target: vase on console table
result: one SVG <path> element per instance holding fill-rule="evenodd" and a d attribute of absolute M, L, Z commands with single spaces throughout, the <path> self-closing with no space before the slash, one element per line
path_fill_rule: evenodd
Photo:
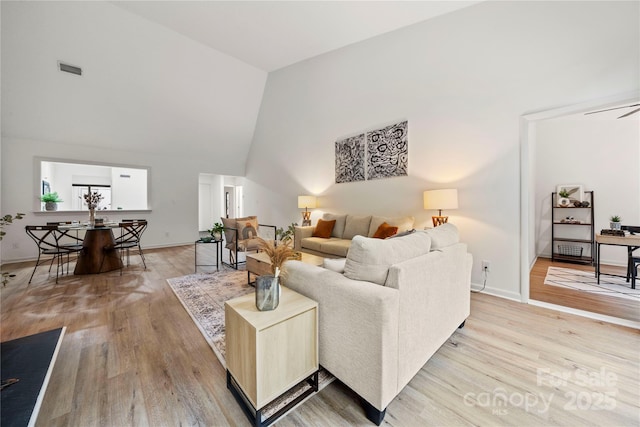
<path fill-rule="evenodd" d="M 276 309 L 279 304 L 280 286 L 279 281 L 279 277 L 271 275 L 263 275 L 257 277 L 255 287 L 256 306 L 259 311 L 268 311 Z"/>
<path fill-rule="evenodd" d="M 89 209 L 90 215 L 89 219 L 89 223 L 91 227 L 95 226 L 95 209 Z"/>

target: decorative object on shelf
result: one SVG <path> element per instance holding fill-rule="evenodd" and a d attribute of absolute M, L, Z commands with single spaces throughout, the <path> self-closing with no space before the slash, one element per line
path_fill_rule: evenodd
<path fill-rule="evenodd" d="M 93 226 L 95 225 L 95 211 L 98 207 L 100 201 L 104 198 L 103 195 L 96 191 L 92 192 L 88 192 L 82 196 L 89 210 L 90 215 L 89 220 L 90 225 Z"/>
<path fill-rule="evenodd" d="M 45 203 L 45 210 L 48 211 L 57 211 L 57 203 L 64 201 L 59 198 L 59 197 L 57 192 L 50 192 L 48 193 L 44 193 L 41 197 L 41 201 Z"/>
<path fill-rule="evenodd" d="M 559 192 L 552 192 L 550 197 L 551 213 L 551 261 L 561 261 L 573 263 L 594 265 L 596 245 L 595 240 L 594 209 L 594 192 L 590 190 L 582 192 L 582 196 L 587 200 L 578 200 L 577 196 L 582 190 L 579 185 L 558 187 L 565 199 L 569 201 L 568 206 L 562 206 L 559 202 L 561 198 Z M 570 188 L 560 188 L 561 187 L 572 187 Z"/>
<path fill-rule="evenodd" d="M 582 203 L 581 201 L 581 205 L 580 207 L 584 208 L 588 208 L 590 205 L 591 204 L 587 201 L 583 201 Z"/>
<path fill-rule="evenodd" d="M 448 222 L 448 216 L 442 216 L 442 209 L 458 209 L 458 198 L 457 189 L 443 189 L 441 190 L 430 190 L 424 191 L 423 196 L 424 209 L 429 210 L 439 210 L 438 216 L 432 216 L 432 220 L 434 227 Z"/>
<path fill-rule="evenodd" d="M 564 207 L 575 206 L 576 201 L 582 203 L 584 199 L 583 189 L 581 185 L 557 185 L 557 207 Z"/>
<path fill-rule="evenodd" d="M 300 209 L 304 208 L 306 210 L 302 212 L 303 221 L 302 222 L 302 226 L 310 226 L 311 224 L 310 216 L 311 212 L 308 211 L 308 208 L 315 209 L 317 206 L 317 201 L 316 196 L 308 195 L 304 195 L 302 196 L 298 196 L 298 208 Z"/>
<path fill-rule="evenodd" d="M 621 220 L 620 216 L 616 215 L 614 215 L 610 217 L 610 228 L 613 230 L 621 230 Z"/>
<path fill-rule="evenodd" d="M 213 240 L 218 241 L 222 240 L 222 234 L 224 230 L 224 225 L 221 223 L 217 222 L 215 223 L 214 223 L 211 229 L 207 230 L 210 234 L 213 239 Z"/>
<path fill-rule="evenodd" d="M 607 229 L 602 229 L 601 231 L 601 235 L 605 235 L 614 236 L 624 237 L 625 235 L 624 231 L 623 230 Z"/>
<path fill-rule="evenodd" d="M 583 251 L 583 247 L 575 245 L 558 245 L 558 253 L 563 256 L 573 257 L 580 258 L 582 255 Z"/>

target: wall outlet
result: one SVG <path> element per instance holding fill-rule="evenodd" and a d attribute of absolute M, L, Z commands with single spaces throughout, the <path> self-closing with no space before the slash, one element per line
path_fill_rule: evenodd
<path fill-rule="evenodd" d="M 490 261 L 484 260 L 482 262 L 482 271 L 485 272 L 489 272 L 490 270 L 490 265 L 491 265 Z"/>

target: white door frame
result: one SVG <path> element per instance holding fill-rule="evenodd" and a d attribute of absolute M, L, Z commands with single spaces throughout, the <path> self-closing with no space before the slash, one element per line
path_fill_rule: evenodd
<path fill-rule="evenodd" d="M 521 302 L 525 303 L 529 301 L 530 284 L 529 279 L 531 269 L 537 256 L 535 252 L 531 263 L 529 260 L 532 249 L 530 245 L 535 245 L 535 224 L 532 217 L 536 215 L 531 210 L 535 208 L 532 199 L 535 195 L 535 182 L 532 176 L 532 163 L 535 159 L 536 129 L 537 122 L 570 114 L 585 112 L 595 109 L 608 107 L 619 103 L 636 102 L 640 99 L 640 91 L 632 91 L 611 96 L 606 98 L 584 102 L 579 104 L 524 114 L 520 119 L 520 254 L 520 284 Z"/>

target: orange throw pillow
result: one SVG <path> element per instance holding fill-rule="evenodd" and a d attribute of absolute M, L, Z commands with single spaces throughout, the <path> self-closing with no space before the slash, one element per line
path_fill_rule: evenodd
<path fill-rule="evenodd" d="M 337 220 L 332 220 L 328 221 L 319 219 L 317 224 L 313 232 L 312 236 L 315 237 L 326 238 L 330 238 L 331 234 Z"/>
<path fill-rule="evenodd" d="M 378 228 L 372 238 L 376 238 L 385 239 L 394 235 L 398 232 L 398 227 L 394 226 L 391 226 L 385 222 L 383 222 Z"/>

